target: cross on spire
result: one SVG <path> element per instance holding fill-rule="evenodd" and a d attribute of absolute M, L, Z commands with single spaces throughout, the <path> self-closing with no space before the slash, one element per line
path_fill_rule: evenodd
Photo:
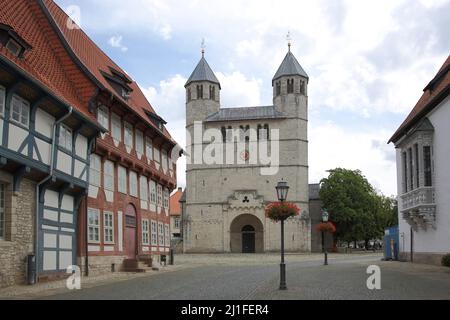
<path fill-rule="evenodd" d="M 289 30 L 286 36 L 286 39 L 288 43 L 288 49 L 290 53 L 291 50 L 291 45 L 292 39 L 290 31 Z"/>
<path fill-rule="evenodd" d="M 202 37 L 201 48 L 202 57 L 204 57 L 205 50 L 206 46 L 205 43 L 205 39 L 203 38 Z"/>

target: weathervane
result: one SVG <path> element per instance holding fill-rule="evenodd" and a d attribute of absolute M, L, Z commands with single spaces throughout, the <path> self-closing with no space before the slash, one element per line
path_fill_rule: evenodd
<path fill-rule="evenodd" d="M 202 57 L 204 57 L 205 50 L 206 46 L 205 44 L 205 40 L 206 39 L 202 38 L 201 47 Z"/>
<path fill-rule="evenodd" d="M 290 31 L 288 31 L 286 38 L 286 39 L 288 43 L 288 49 L 290 53 L 292 39 Z"/>

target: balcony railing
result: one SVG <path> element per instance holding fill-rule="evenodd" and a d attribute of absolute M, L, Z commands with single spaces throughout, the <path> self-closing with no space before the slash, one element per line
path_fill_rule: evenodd
<path fill-rule="evenodd" d="M 402 211 L 413 210 L 421 206 L 435 205 L 435 191 L 434 187 L 423 187 L 416 189 L 405 194 L 401 195 Z"/>
<path fill-rule="evenodd" d="M 409 192 L 400 196 L 401 202 L 401 212 L 404 219 L 412 226 L 416 228 L 420 226 L 426 229 L 426 227 L 430 225 L 434 228 L 436 227 L 435 222 L 436 214 L 435 191 L 434 187 L 422 187 Z"/>

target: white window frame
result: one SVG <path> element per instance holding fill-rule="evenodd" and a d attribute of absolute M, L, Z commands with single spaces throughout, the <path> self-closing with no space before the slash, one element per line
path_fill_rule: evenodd
<path fill-rule="evenodd" d="M 109 191 L 113 191 L 114 193 L 114 168 L 114 164 L 111 160 L 106 160 L 103 165 L 103 167 L 104 189 Z"/>
<path fill-rule="evenodd" d="M 127 185 L 127 170 L 126 168 L 119 165 L 118 168 L 118 192 L 125 194 L 127 194 L 128 190 Z"/>
<path fill-rule="evenodd" d="M 28 101 L 19 96 L 14 94 L 11 101 L 10 116 L 10 121 L 22 126 L 29 127 L 30 107 L 30 105 Z M 17 113 L 14 109 L 15 103 L 16 100 L 19 104 L 20 109 Z M 19 119 L 14 119 L 14 114 L 18 114 L 19 115 Z"/>
<path fill-rule="evenodd" d="M 153 159 L 155 162 L 159 163 L 161 162 L 161 158 L 160 151 L 158 148 L 154 147 L 153 154 Z"/>
<path fill-rule="evenodd" d="M 138 182 L 137 173 L 133 171 L 129 171 L 129 193 L 131 196 L 138 197 Z"/>
<path fill-rule="evenodd" d="M 165 242 L 165 246 L 168 247 L 170 247 L 170 228 L 169 224 L 165 224 L 164 227 Z"/>
<path fill-rule="evenodd" d="M 5 108 L 6 102 L 6 91 L 5 87 L 1 86 L 0 87 L 0 115 L 4 115 Z"/>
<path fill-rule="evenodd" d="M 164 247 L 164 241 L 165 237 L 164 232 L 164 224 L 162 222 L 158 222 L 158 243 L 159 247 Z"/>
<path fill-rule="evenodd" d="M 105 106 L 101 105 L 98 107 L 97 116 L 97 120 L 99 124 L 109 131 L 109 109 Z"/>
<path fill-rule="evenodd" d="M 148 201 L 148 184 L 147 177 L 142 175 L 139 179 L 139 184 L 140 191 L 139 193 L 141 202 L 142 201 Z"/>
<path fill-rule="evenodd" d="M 60 147 L 61 147 L 67 150 L 68 151 L 72 152 L 72 130 L 67 126 L 63 124 L 60 125 L 59 139 L 58 143 Z"/>
<path fill-rule="evenodd" d="M 151 138 L 147 137 L 145 139 L 145 148 L 146 156 L 147 160 L 153 160 L 153 142 Z"/>
<path fill-rule="evenodd" d="M 135 131 L 135 136 L 136 152 L 140 158 L 144 153 L 144 135 L 142 131 L 137 129 Z"/>
<path fill-rule="evenodd" d="M 158 245 L 157 228 L 157 222 L 153 220 L 151 220 L 151 244 L 152 246 L 156 246 Z"/>
<path fill-rule="evenodd" d="M 169 190 L 167 188 L 163 188 L 163 206 L 165 209 L 169 209 Z"/>
<path fill-rule="evenodd" d="M 89 181 L 90 185 L 98 187 L 102 186 L 101 185 L 101 159 L 99 155 L 95 154 L 91 154 L 90 159 L 90 164 Z"/>
<path fill-rule="evenodd" d="M 145 245 L 149 245 L 150 238 L 149 237 L 149 220 L 147 219 L 143 219 L 142 222 L 142 244 Z"/>
<path fill-rule="evenodd" d="M 6 229 L 6 214 L 5 207 L 6 209 L 5 202 L 6 199 L 5 194 L 6 190 L 6 186 L 4 183 L 0 183 L 0 240 L 4 240 L 5 239 Z"/>
<path fill-rule="evenodd" d="M 174 218 L 174 227 L 175 229 L 179 229 L 180 227 L 180 217 L 176 216 Z"/>
<path fill-rule="evenodd" d="M 163 204 L 162 203 L 163 199 L 162 201 L 163 194 L 162 196 L 162 186 L 159 184 L 158 183 L 156 187 L 157 193 L 157 206 L 162 207 Z"/>
<path fill-rule="evenodd" d="M 103 214 L 103 219 L 104 243 L 107 244 L 114 244 L 114 216 L 113 212 L 109 211 L 104 211 Z M 111 239 L 107 239 L 109 238 L 110 235 Z"/>
<path fill-rule="evenodd" d="M 121 142 L 122 140 L 122 121 L 120 116 L 114 113 L 112 113 L 111 120 L 111 135 L 113 138 L 114 139 Z"/>
<path fill-rule="evenodd" d="M 133 149 L 133 127 L 130 123 L 126 122 L 124 122 L 124 144 L 132 149 Z"/>
<path fill-rule="evenodd" d="M 155 181 L 150 179 L 149 184 L 150 202 L 151 203 L 156 205 L 157 204 L 156 189 L 156 183 Z"/>
<path fill-rule="evenodd" d="M 92 208 L 88 208 L 88 243 L 100 243 L 100 211 L 97 209 Z M 97 216 L 95 218 L 91 219 L 91 215 Z M 95 240 L 95 236 L 96 234 L 97 238 Z M 97 233 L 95 233 L 95 230 L 97 230 Z"/>

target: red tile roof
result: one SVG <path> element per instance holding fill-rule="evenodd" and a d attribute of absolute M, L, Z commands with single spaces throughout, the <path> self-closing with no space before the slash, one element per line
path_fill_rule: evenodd
<path fill-rule="evenodd" d="M 13 64 L 19 69 L 32 79 L 51 92 L 64 103 L 72 106 L 90 120 L 96 123 L 95 116 L 88 111 L 88 106 L 89 100 L 95 92 L 95 85 L 70 61 L 62 46 L 56 39 L 56 35 L 52 30 L 45 16 L 39 7 L 37 1 L 28 1 L 24 0 L 6 1 L 2 0 L 0 7 L 0 23 L 6 24 L 13 28 L 15 32 L 29 44 L 32 46 L 32 50 L 26 51 L 23 58 L 19 58 L 10 53 L 6 48 L 0 45 L 0 58 Z"/>
<path fill-rule="evenodd" d="M 425 115 L 429 112 L 445 98 L 450 90 L 450 54 L 437 74 L 424 90 L 424 93 L 408 116 L 389 141 L 389 143 L 398 141 L 405 133 Z"/>
<path fill-rule="evenodd" d="M 181 214 L 181 205 L 179 202 L 180 199 L 183 193 L 182 188 L 178 188 L 178 190 L 170 196 L 169 213 L 170 216 L 180 216 Z"/>
<path fill-rule="evenodd" d="M 43 2 L 50 13 L 60 31 L 75 55 L 84 66 L 95 78 L 101 85 L 114 95 L 116 99 L 127 105 L 133 110 L 148 124 L 159 130 L 148 118 L 146 111 L 155 113 L 153 108 L 144 95 L 135 81 L 132 81 L 129 85 L 133 91 L 130 93 L 130 97 L 126 102 L 121 95 L 119 95 L 101 73 L 101 71 L 111 75 L 110 67 L 126 75 L 131 79 L 124 70 L 123 70 L 102 51 L 80 28 L 68 28 L 68 15 L 56 4 L 51 0 L 43 0 Z M 167 138 L 173 141 L 168 131 L 164 128 L 163 134 Z"/>

